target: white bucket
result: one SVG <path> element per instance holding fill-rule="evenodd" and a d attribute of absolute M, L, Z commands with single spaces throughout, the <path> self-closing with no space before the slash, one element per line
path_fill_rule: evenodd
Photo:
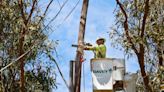
<path fill-rule="evenodd" d="M 118 80 L 123 80 L 123 78 L 125 70 L 125 63 L 123 59 L 119 59 L 107 58 L 102 58 L 100 59 L 91 59 L 91 68 L 92 74 L 93 86 L 93 90 L 109 90 L 113 89 L 113 81 Z M 116 70 L 113 69 L 113 66 L 117 67 L 116 68 Z"/>

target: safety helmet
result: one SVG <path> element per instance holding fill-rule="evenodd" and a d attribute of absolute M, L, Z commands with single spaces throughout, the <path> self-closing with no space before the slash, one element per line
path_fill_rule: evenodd
<path fill-rule="evenodd" d="M 104 43 L 106 41 L 105 38 L 100 37 L 96 40 L 96 44 L 99 40 L 103 40 Z"/>

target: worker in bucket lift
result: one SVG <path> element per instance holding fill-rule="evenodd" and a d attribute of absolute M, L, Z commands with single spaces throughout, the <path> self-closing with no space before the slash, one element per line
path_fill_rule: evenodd
<path fill-rule="evenodd" d="M 83 49 L 86 50 L 90 50 L 94 52 L 94 58 L 106 58 L 106 47 L 104 43 L 105 43 L 105 39 L 103 38 L 99 38 L 96 40 L 97 46 L 87 46 Z"/>

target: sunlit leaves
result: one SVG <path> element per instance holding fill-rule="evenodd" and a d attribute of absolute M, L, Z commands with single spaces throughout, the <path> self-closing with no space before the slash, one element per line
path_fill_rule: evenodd
<path fill-rule="evenodd" d="M 140 45 L 143 45 L 144 47 L 145 52 L 144 54 L 145 60 L 144 60 L 146 68 L 145 68 L 147 72 L 151 74 L 153 72 L 149 71 L 153 68 L 154 70 L 158 70 L 158 67 L 157 67 L 160 61 L 159 60 L 159 56 L 163 56 L 161 54 L 163 48 L 162 48 L 164 44 L 164 10 L 163 12 L 164 6 L 164 2 L 161 0 L 149 0 L 149 9 L 148 16 L 146 22 L 144 33 L 143 32 L 144 36 L 143 37 L 141 36 L 143 23 L 144 10 L 145 4 L 145 0 L 122 0 L 123 7 L 125 10 L 127 14 L 128 20 L 128 31 L 130 38 L 134 45 L 137 50 L 140 51 Z M 133 53 L 134 54 L 133 50 L 132 43 L 127 40 L 129 39 L 126 34 L 125 32 L 124 34 L 124 25 L 125 17 L 123 13 L 121 12 L 120 8 L 117 8 L 115 16 L 116 17 L 115 24 L 112 28 L 113 32 L 109 33 L 114 45 L 119 47 L 121 45 L 125 52 L 129 54 L 129 53 Z M 160 84 L 159 82 L 158 85 Z"/>
<path fill-rule="evenodd" d="M 52 50 L 56 47 L 52 45 L 53 42 L 50 44 L 45 43 L 44 40 L 48 38 L 48 36 L 43 28 L 44 23 L 42 19 L 44 19 L 42 9 L 41 11 L 38 4 L 36 4 L 36 5 L 33 13 L 27 24 L 25 24 L 25 21 L 22 16 L 21 9 L 18 3 L 18 0 L 3 0 L 0 6 L 0 60 L 2 60 L 2 65 L 1 63 L 0 68 L 4 67 L 20 56 L 20 47 L 24 47 L 21 49 L 25 52 L 31 48 L 31 47 L 35 47 L 25 56 L 25 62 L 24 60 L 25 66 L 31 65 L 29 63 L 37 62 L 40 63 L 46 62 L 43 60 L 43 56 L 40 60 L 40 56 L 46 52 L 47 50 L 51 53 Z M 27 70 L 25 68 L 25 76 L 27 73 L 26 80 L 26 86 L 27 92 L 30 92 L 31 89 L 33 92 L 32 87 L 34 87 L 38 85 L 43 86 L 39 89 L 42 90 L 44 86 L 46 88 L 45 92 L 51 91 L 50 90 L 50 88 L 54 87 L 56 82 L 56 75 L 50 76 L 56 71 L 51 71 L 52 67 L 48 67 L 51 65 L 45 64 L 43 71 L 39 70 L 36 72 L 38 73 L 33 73 L 32 70 L 37 70 L 37 69 Z M 4 71 L 9 71 L 9 73 L 6 77 L 6 72 L 2 73 L 2 82 L 0 82 L 0 87 L 7 92 L 18 92 L 20 88 L 20 64 L 21 63 L 17 62 L 11 66 Z M 34 0 L 22 0 L 23 2 L 23 6 L 25 18 L 28 18 Z M 19 45 L 21 41 L 23 41 L 23 46 Z M 38 66 L 34 63 L 34 67 Z M 23 40 L 20 40 L 20 38 L 23 38 Z M 43 65 L 39 67 L 43 68 Z M 9 76 L 9 79 L 5 79 L 8 77 Z M 25 30 L 24 34 L 23 30 Z M 38 74 L 40 75 L 35 75 Z"/>

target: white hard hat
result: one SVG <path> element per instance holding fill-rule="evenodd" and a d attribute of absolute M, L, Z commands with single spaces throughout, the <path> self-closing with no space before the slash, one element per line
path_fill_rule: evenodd
<path fill-rule="evenodd" d="M 96 41 L 96 42 L 100 40 L 103 40 L 105 42 L 106 41 L 105 38 L 99 37 Z"/>

